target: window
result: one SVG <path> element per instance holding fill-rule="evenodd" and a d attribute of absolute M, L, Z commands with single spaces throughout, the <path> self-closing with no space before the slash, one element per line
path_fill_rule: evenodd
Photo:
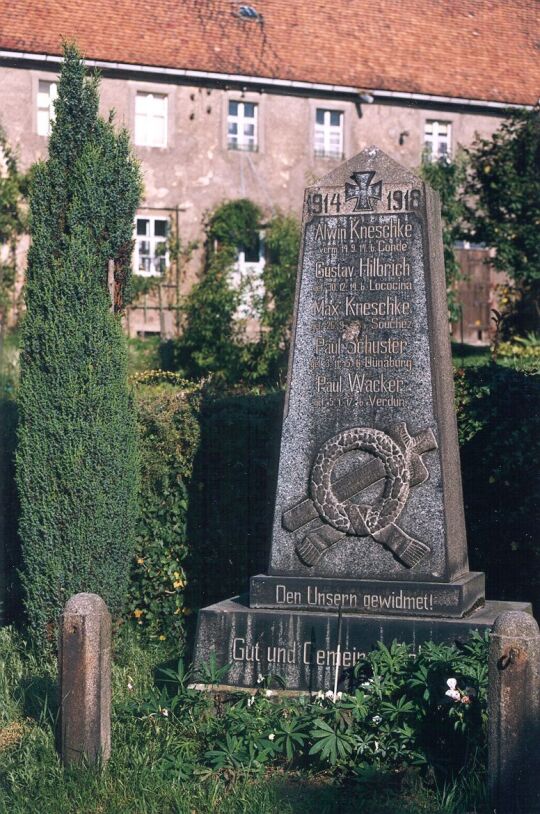
<path fill-rule="evenodd" d="M 136 237 L 134 259 L 134 273 L 144 276 L 162 275 L 168 266 L 169 259 L 167 249 L 167 239 L 169 232 L 169 222 L 167 218 L 143 217 L 136 217 Z"/>
<path fill-rule="evenodd" d="M 236 319 L 259 318 L 257 306 L 264 294 L 264 285 L 262 276 L 265 265 L 264 235 L 261 231 L 252 247 L 239 247 L 237 255 L 237 259 L 231 275 L 231 285 L 240 292 L 240 303 L 235 315 Z"/>
<path fill-rule="evenodd" d="M 314 148 L 316 156 L 341 159 L 343 156 L 343 112 L 334 110 L 316 109 Z"/>
<path fill-rule="evenodd" d="M 429 120 L 425 122 L 424 139 L 425 150 L 429 159 L 434 160 L 449 157 L 451 150 L 451 123 L 433 120 Z"/>
<path fill-rule="evenodd" d="M 142 146 L 167 147 L 167 96 L 153 93 L 137 92 L 135 102 L 135 143 Z"/>
<path fill-rule="evenodd" d="M 256 151 L 258 148 L 257 135 L 257 105 L 254 103 L 230 100 L 228 106 L 228 138 L 227 136 L 228 149 L 235 150 Z"/>
<path fill-rule="evenodd" d="M 57 82 L 43 80 L 39 80 L 37 100 L 37 134 L 44 136 L 50 136 L 51 125 L 55 118 L 54 102 L 57 97 Z"/>

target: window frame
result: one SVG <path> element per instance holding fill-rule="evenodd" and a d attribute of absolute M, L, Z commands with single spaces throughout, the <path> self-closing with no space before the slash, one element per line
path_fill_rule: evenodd
<path fill-rule="evenodd" d="M 437 161 L 443 159 L 450 159 L 452 155 L 452 121 L 441 119 L 424 119 L 423 148 L 428 157 L 429 161 Z M 442 138 L 438 128 L 443 124 L 446 128 L 446 136 Z M 439 149 L 441 143 L 446 142 L 447 149 L 446 152 L 441 153 Z M 431 135 L 427 133 L 427 129 L 430 124 L 432 129 Z"/>
<path fill-rule="evenodd" d="M 138 147 L 149 148 L 166 149 L 169 145 L 169 132 L 168 134 L 170 111 L 170 94 L 153 88 L 136 88 L 134 93 L 133 114 L 133 138 L 134 144 Z M 160 117 L 154 111 L 142 113 L 138 112 L 137 107 L 137 100 L 142 97 L 146 97 L 146 101 L 150 100 L 160 99 L 164 101 L 164 115 Z M 152 121 L 157 118 L 163 118 L 163 143 L 159 143 L 154 138 L 149 136 L 149 131 L 153 136 L 156 132 L 152 130 Z M 141 116 L 146 120 L 145 124 L 146 130 L 145 136 L 146 140 L 141 137 L 145 130 L 140 129 L 138 122 Z"/>
<path fill-rule="evenodd" d="M 241 247 L 237 249 L 237 256 L 231 272 L 230 283 L 233 288 L 241 290 L 245 288 L 244 296 L 237 309 L 234 318 L 240 320 L 257 319 L 258 315 L 253 312 L 253 296 L 264 296 L 264 285 L 263 276 L 266 260 L 265 229 L 260 229 L 258 235 L 259 239 L 258 254 L 260 258 L 256 261 L 249 261 L 245 259 L 246 251 Z"/>
<path fill-rule="evenodd" d="M 238 99 L 230 97 L 227 101 L 227 149 L 232 151 L 247 152 L 259 152 L 259 106 L 257 102 L 247 99 Z M 253 142 L 251 146 L 246 141 L 251 137 L 246 137 L 244 131 L 244 124 L 253 122 L 254 128 Z M 237 125 L 236 146 L 232 143 L 229 127 L 232 119 Z M 246 117 L 244 109 L 246 105 L 252 105 L 254 110 L 254 117 Z M 236 116 L 230 113 L 230 105 L 233 103 L 238 105 L 238 112 Z"/>
<path fill-rule="evenodd" d="M 164 277 L 170 264 L 170 258 L 168 249 L 163 255 L 156 255 L 156 248 L 159 244 L 166 243 L 170 234 L 171 224 L 170 218 L 164 215 L 156 215 L 136 214 L 134 225 L 133 274 L 140 277 Z M 150 250 L 149 255 L 142 255 L 149 258 L 152 269 L 150 270 L 141 271 L 140 266 L 140 262 L 141 256 L 139 247 L 143 240 L 148 241 Z M 138 230 L 138 222 L 144 220 L 148 221 L 151 225 L 151 235 L 139 235 Z M 166 221 L 166 236 L 155 236 L 155 225 L 156 221 Z M 155 262 L 157 258 L 163 259 L 163 269 L 159 270 L 155 270 Z"/>
<path fill-rule="evenodd" d="M 52 125 L 55 120 L 55 116 L 54 103 L 58 95 L 58 78 L 52 79 L 49 77 L 38 77 L 36 87 L 36 99 L 35 110 L 36 132 L 38 136 L 45 138 L 50 138 Z M 43 83 L 49 86 L 48 93 L 49 101 L 47 107 L 40 105 L 40 97 L 42 93 L 41 87 Z M 47 113 L 47 132 L 40 131 L 40 120 L 41 122 L 40 112 Z M 55 87 L 55 92 L 51 94 L 51 87 Z"/>
<path fill-rule="evenodd" d="M 339 160 L 343 160 L 345 155 L 345 110 L 341 107 L 326 106 L 322 107 L 319 103 L 314 107 L 313 124 L 313 153 L 315 158 Z M 339 130 L 339 151 L 331 150 L 330 145 L 332 130 Z M 331 124 L 331 118 L 332 114 L 338 114 L 340 118 L 340 122 L 338 126 Z M 323 141 L 323 149 L 317 147 L 318 133 L 322 129 Z M 317 120 L 318 112 L 322 110 L 325 121 L 321 125 Z"/>

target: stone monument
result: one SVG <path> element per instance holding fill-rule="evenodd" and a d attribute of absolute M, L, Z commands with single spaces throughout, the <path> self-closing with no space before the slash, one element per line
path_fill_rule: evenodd
<path fill-rule="evenodd" d="M 491 626 L 501 610 L 531 610 L 526 603 L 485 602 L 484 574 L 469 571 L 464 520 L 438 196 L 421 179 L 372 146 L 306 189 L 303 212 L 303 236 L 298 275 L 269 573 L 252 577 L 249 596 L 223 601 L 199 612 L 195 664 L 205 661 L 213 651 L 220 666 L 230 665 L 225 683 L 235 686 L 255 686 L 259 675 L 280 674 L 288 689 L 330 689 L 336 670 L 337 612 L 342 612 L 341 659 L 343 674 L 378 641 L 450 641 Z"/>

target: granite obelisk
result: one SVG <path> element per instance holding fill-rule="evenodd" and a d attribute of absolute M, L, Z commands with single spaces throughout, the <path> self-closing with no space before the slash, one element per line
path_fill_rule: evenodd
<path fill-rule="evenodd" d="M 472 629 L 489 627 L 502 609 L 531 610 L 525 603 L 485 603 L 483 574 L 469 571 L 462 494 L 438 196 L 417 176 L 372 146 L 306 189 L 303 212 L 303 237 L 298 274 L 269 573 L 251 578 L 249 598 L 235 598 L 200 611 L 195 662 L 202 662 L 212 649 L 221 664 L 229 664 L 227 683 L 243 686 L 253 685 L 258 674 L 281 673 L 289 689 L 326 689 L 335 665 L 335 612 L 343 610 L 343 667 L 349 667 L 378 640 L 448 640 L 467 636 Z"/>

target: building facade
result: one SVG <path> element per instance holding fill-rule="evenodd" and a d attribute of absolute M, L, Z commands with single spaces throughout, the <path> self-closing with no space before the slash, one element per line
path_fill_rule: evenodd
<path fill-rule="evenodd" d="M 535 4 L 518 0 L 461 2 L 417 0 L 379 2 L 377 9 L 344 1 L 290 4 L 275 0 L 260 0 L 252 6 L 225 0 L 206 2 L 159 0 L 151 11 L 135 0 L 93 0 L 82 7 L 69 0 L 60 9 L 14 0 L 0 39 L 0 120 L 25 169 L 47 153 L 47 141 L 54 110 L 62 38 L 76 40 L 89 63 L 101 71 L 101 108 L 104 115 L 114 108 L 117 123 L 128 127 L 144 174 L 145 194 L 135 225 L 134 272 L 163 281 L 130 312 L 129 331 L 174 334 L 179 328 L 177 304 L 195 279 L 200 259 L 196 251 L 190 263 L 170 264 L 166 239 L 173 230 L 185 245 L 200 238 L 203 214 L 225 200 L 248 197 L 269 215 L 278 210 L 300 215 L 304 187 L 373 142 L 397 161 L 415 170 L 425 152 L 435 158 L 454 155 L 461 145 L 468 146 L 477 134 L 488 138 L 499 125 L 508 106 L 534 105 L 540 92 L 540 74 L 535 43 L 539 34 Z M 239 272 L 260 273 L 265 255 L 247 257 L 239 246 Z"/>

